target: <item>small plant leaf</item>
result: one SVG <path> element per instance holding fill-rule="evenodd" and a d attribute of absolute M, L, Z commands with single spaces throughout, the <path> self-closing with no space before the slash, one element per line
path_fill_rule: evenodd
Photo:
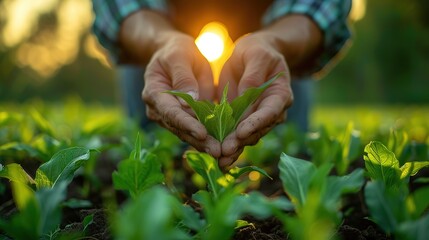
<path fill-rule="evenodd" d="M 12 191 L 15 203 L 19 209 L 24 209 L 27 204 L 34 194 L 33 190 L 30 186 L 31 184 L 35 184 L 35 182 L 19 164 L 13 163 L 5 166 L 0 172 L 0 177 L 6 178 L 10 180 L 12 184 Z"/>
<path fill-rule="evenodd" d="M 371 219 L 379 225 L 382 229 L 388 233 L 392 233 L 396 229 L 398 225 L 398 220 L 400 217 L 393 211 L 396 207 L 400 212 L 403 208 L 403 204 L 400 203 L 400 197 L 392 191 L 389 191 L 381 180 L 377 181 L 372 181 L 367 183 L 364 190 L 365 196 L 365 202 L 368 207 L 370 213 Z"/>
<path fill-rule="evenodd" d="M 311 178 L 313 177 L 316 172 L 316 168 L 314 164 L 308 161 L 303 160 L 295 158 L 289 156 L 282 152 L 281 158 L 279 163 L 280 175 L 283 185 L 285 191 L 291 199 L 293 203 L 301 206 L 306 202 L 307 193 L 310 183 Z"/>
<path fill-rule="evenodd" d="M 256 171 L 272 180 L 272 177 L 263 169 L 256 166 L 248 166 L 244 167 L 241 167 L 243 168 L 237 167 L 231 168 L 228 173 L 236 179 L 240 177 L 240 176 L 244 174 L 252 171 Z"/>
<path fill-rule="evenodd" d="M 208 154 L 204 153 L 200 153 L 195 151 L 188 151 L 186 154 L 186 158 L 188 163 L 193 170 L 201 176 L 205 180 L 213 194 L 216 199 L 219 195 L 220 191 L 222 188 L 221 183 L 220 185 L 219 180 L 223 178 L 223 174 L 218 165 L 217 161 L 213 157 Z"/>
<path fill-rule="evenodd" d="M 414 218 L 415 219 L 419 218 L 429 206 L 429 187 L 424 187 L 426 188 L 420 188 L 413 192 L 413 194 L 408 196 L 407 201 L 407 207 L 408 211 Z"/>
<path fill-rule="evenodd" d="M 155 186 L 137 196 L 133 201 L 128 201 L 121 212 L 116 215 L 117 219 L 114 223 L 114 229 L 115 239 L 191 239 L 188 233 L 179 226 L 177 224 L 178 217 L 175 211 L 180 204 L 178 200 L 165 189 L 160 186 Z"/>
<path fill-rule="evenodd" d="M 234 99 L 231 103 L 231 107 L 233 110 L 233 117 L 235 120 L 235 124 L 234 129 L 236 128 L 241 119 L 241 118 L 246 111 L 258 98 L 273 82 L 284 74 L 282 71 L 275 76 L 260 86 L 247 89 L 242 95 Z"/>
<path fill-rule="evenodd" d="M 211 115 L 207 116 L 205 120 L 205 125 L 210 135 L 211 135 L 221 142 L 222 142 L 227 135 L 234 130 L 235 121 L 233 117 L 233 110 L 227 101 L 226 96 L 224 91 L 224 95 L 222 99 L 220 104 L 216 105 Z M 225 88 L 226 91 L 228 89 L 228 85 Z"/>
<path fill-rule="evenodd" d="M 43 164 L 37 169 L 35 181 L 38 189 L 45 187 L 52 187 L 59 182 L 62 181 L 70 182 L 74 176 L 75 171 L 81 167 L 90 157 L 90 150 L 86 148 L 78 147 L 74 147 L 65 149 L 58 152 L 47 162 Z"/>
<path fill-rule="evenodd" d="M 419 219 L 414 221 L 408 221 L 401 224 L 398 230 L 396 235 L 395 233 L 395 239 L 410 240 L 425 240 L 428 238 L 429 234 L 429 214 L 426 214 L 426 215 Z"/>
<path fill-rule="evenodd" d="M 426 162 L 420 162 L 414 161 L 416 162 L 407 162 L 400 168 L 401 172 L 401 179 L 411 176 L 413 176 L 418 173 L 419 170 L 425 167 L 429 166 L 429 162 L 425 161 Z"/>
<path fill-rule="evenodd" d="M 9 164 L 4 167 L 0 164 L 0 177 L 6 178 L 10 180 L 10 181 L 19 182 L 25 184 L 35 184 L 34 180 L 27 173 L 21 166 L 21 165 L 14 163 L 10 163 L 12 164 Z"/>
<path fill-rule="evenodd" d="M 86 230 L 90 224 L 91 225 L 94 221 L 93 222 L 94 218 L 94 214 L 89 214 L 91 215 L 87 215 L 83 220 L 82 223 L 83 227 L 83 231 L 87 231 Z"/>
<path fill-rule="evenodd" d="M 121 161 L 118 166 L 118 170 L 112 174 L 114 188 L 129 191 L 132 197 L 135 198 L 142 192 L 151 187 L 164 181 L 164 176 L 161 170 L 161 164 L 158 160 L 157 156 L 148 152 L 146 152 L 142 155 L 142 159 L 138 159 L 132 158 L 125 160 Z"/>
<path fill-rule="evenodd" d="M 194 100 L 192 96 L 186 93 L 175 91 L 167 91 L 165 92 L 181 98 L 191 107 L 198 119 L 206 128 L 209 134 L 221 142 L 225 139 L 224 138 L 236 128 L 242 116 L 251 104 L 255 102 L 256 100 L 269 85 L 284 73 L 280 73 L 260 86 L 247 89 L 243 94 L 232 101 L 231 104 L 227 101 L 228 83 L 224 88 L 220 103 L 216 104 L 206 101 L 202 101 Z"/>
<path fill-rule="evenodd" d="M 339 201 L 341 194 L 355 192 L 359 191 L 364 183 L 364 169 L 357 169 L 351 173 L 347 175 L 341 176 L 329 176 L 328 178 L 327 187 L 326 191 L 322 200 L 327 205 L 325 206 L 330 206 L 335 207 L 335 204 Z"/>
<path fill-rule="evenodd" d="M 0 220 L 0 229 L 2 230 L 14 239 L 40 239 L 43 235 L 48 234 L 57 228 L 61 221 L 61 203 L 65 198 L 67 185 L 64 181 L 50 188 L 41 189 L 33 193 L 25 205 L 21 208 L 19 212 L 15 214 L 7 221 Z"/>
<path fill-rule="evenodd" d="M 392 129 L 390 132 L 389 138 L 388 141 L 388 146 L 387 144 L 388 149 L 392 151 L 398 159 L 398 160 L 402 160 L 400 158 L 402 154 L 405 147 L 406 147 L 408 140 L 408 134 L 404 131 L 396 131 Z"/>
<path fill-rule="evenodd" d="M 196 115 L 198 120 L 202 123 L 204 124 L 205 121 L 208 116 L 212 114 L 215 107 L 215 105 L 214 104 L 207 101 L 198 101 L 193 99 L 192 96 L 186 93 L 175 91 L 167 91 L 165 92 L 179 97 L 183 99 L 192 109 Z"/>
<path fill-rule="evenodd" d="M 400 183 L 400 178 L 401 172 L 399 168 L 399 162 L 396 158 L 393 152 L 389 150 L 381 143 L 376 141 L 372 141 L 366 146 L 364 150 L 366 154 L 364 157 L 366 170 L 367 170 L 370 177 L 374 180 L 382 180 L 386 186 L 398 186 Z"/>

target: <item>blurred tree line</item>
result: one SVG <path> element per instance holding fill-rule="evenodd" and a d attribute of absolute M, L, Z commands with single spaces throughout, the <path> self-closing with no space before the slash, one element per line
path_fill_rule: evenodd
<path fill-rule="evenodd" d="M 366 15 L 362 20 L 353 24 L 353 35 L 352 46 L 336 67 L 317 84 L 317 99 L 323 103 L 369 103 L 416 104 L 429 103 L 429 0 L 411 0 L 407 1 L 395 0 L 373 0 L 367 2 Z"/>
<path fill-rule="evenodd" d="M 318 103 L 355 103 L 418 104 L 429 103 L 429 0 L 378 0 L 376 1 L 367 1 L 366 13 L 363 19 L 352 24 L 353 34 L 352 44 L 341 61 L 316 84 L 316 99 Z M 69 9 L 63 12 L 71 14 L 76 2 L 82 2 L 86 11 L 91 12 L 88 4 L 89 0 L 67 0 L 61 1 L 49 0 L 52 4 L 51 11 L 42 12 L 36 20 L 36 26 L 31 30 L 31 34 L 19 43 L 6 45 L 5 36 L 0 36 L 0 101 L 15 101 L 19 102 L 34 98 L 40 98 L 46 100 L 60 100 L 69 95 L 77 95 L 86 101 L 99 101 L 107 103 L 118 103 L 118 95 L 115 71 L 98 58 L 93 56 L 88 48 L 91 37 L 90 27 L 60 30 L 61 21 L 70 25 L 59 12 L 69 2 Z M 65 44 L 60 43 L 52 36 L 67 35 L 73 34 L 73 30 L 77 35 L 77 49 L 72 57 L 65 60 L 55 58 L 64 53 Z M 7 24 L 9 18 L 4 14 L 7 4 L 13 0 L 0 0 L 0 34 L 6 34 L 3 30 Z M 46 50 L 57 50 L 48 54 L 51 60 L 58 63 L 56 68 L 41 64 L 46 60 Z M 38 46 L 40 51 L 29 55 Z M 31 65 L 40 61 L 39 68 Z M 42 41 L 48 42 L 40 48 Z M 80 19 L 72 16 L 71 20 Z"/>

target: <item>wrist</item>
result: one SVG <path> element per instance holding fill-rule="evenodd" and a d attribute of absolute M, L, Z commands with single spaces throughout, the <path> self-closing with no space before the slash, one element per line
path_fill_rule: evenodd
<path fill-rule="evenodd" d="M 262 35 L 267 43 L 278 51 L 283 54 L 288 63 L 289 67 L 293 68 L 298 67 L 309 59 L 318 54 L 322 46 L 322 33 L 315 23 L 308 17 L 303 15 L 290 15 L 282 18 L 257 33 Z"/>
<path fill-rule="evenodd" d="M 152 56 L 162 45 L 166 38 L 159 37 L 164 34 L 163 33 L 176 31 L 164 15 L 157 12 L 148 10 L 141 10 L 132 14 L 125 19 L 121 25 L 118 38 L 118 42 L 122 52 L 121 55 L 121 60 L 128 62 L 140 64 L 147 64 Z"/>

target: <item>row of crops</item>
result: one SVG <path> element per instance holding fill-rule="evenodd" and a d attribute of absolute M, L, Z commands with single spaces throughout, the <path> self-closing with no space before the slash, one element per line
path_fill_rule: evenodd
<path fill-rule="evenodd" d="M 291 125 L 283 124 L 263 138 L 257 145 L 247 148 L 232 168 L 220 169 L 215 158 L 195 151 L 164 129 L 154 128 L 149 132 L 142 131 L 134 121 L 124 118 L 120 108 L 84 104 L 76 99 L 71 99 L 62 104 L 47 104 L 35 101 L 25 104 L 0 104 L 0 239 L 267 239 L 426 239 L 429 235 L 429 110 L 423 107 L 374 108 L 362 107 L 347 108 L 335 107 L 319 107 L 312 114 L 312 131 L 302 134 Z"/>

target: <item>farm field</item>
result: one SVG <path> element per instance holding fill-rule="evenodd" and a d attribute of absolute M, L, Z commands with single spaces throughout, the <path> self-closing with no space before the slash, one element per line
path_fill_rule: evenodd
<path fill-rule="evenodd" d="M 144 132 L 132 120 L 126 119 L 120 107 L 82 103 L 79 99 L 71 98 L 62 103 L 50 104 L 40 101 L 32 101 L 22 104 L 0 103 L 0 239 L 256 239 L 428 239 L 429 232 L 429 106 L 345 106 L 317 106 L 312 113 L 311 131 L 303 134 L 290 125 L 284 123 L 267 135 L 255 146 L 247 147 L 237 162 L 228 169 L 220 169 L 215 159 L 208 155 L 194 151 L 166 130 L 156 127 L 150 132 Z"/>

